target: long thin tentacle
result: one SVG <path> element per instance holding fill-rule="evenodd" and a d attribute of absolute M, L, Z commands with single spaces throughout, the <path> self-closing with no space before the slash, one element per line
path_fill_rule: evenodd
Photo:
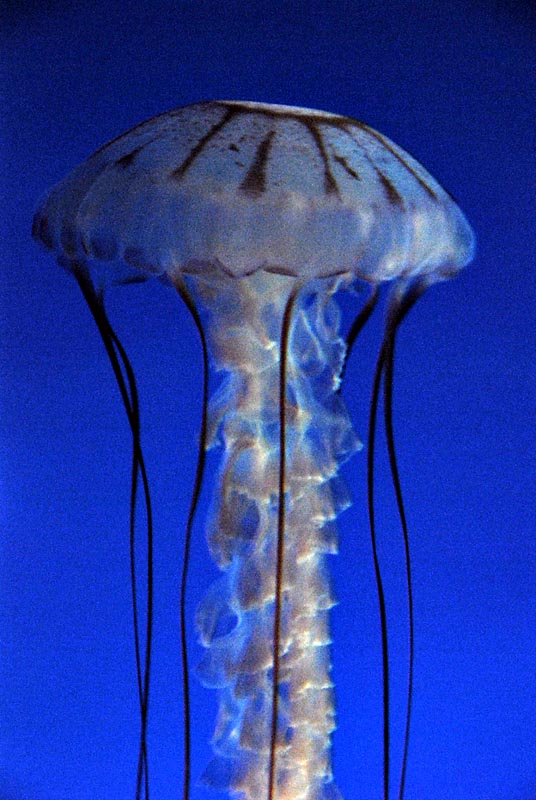
<path fill-rule="evenodd" d="M 206 459 L 207 439 L 208 390 L 208 376 L 209 364 L 207 343 L 201 320 L 192 298 L 185 284 L 176 280 L 175 286 L 186 305 L 192 317 L 198 332 L 201 344 L 202 354 L 202 405 L 201 422 L 196 469 L 191 500 L 186 527 L 180 587 L 180 631 L 184 712 L 183 719 L 184 757 L 183 800 L 189 800 L 191 789 L 191 710 L 189 676 L 189 660 L 186 631 L 186 599 L 193 524 L 201 491 Z"/>
<path fill-rule="evenodd" d="M 390 775 L 390 686 L 389 663 L 388 628 L 384 586 L 378 551 L 375 516 L 375 485 L 374 487 L 377 415 L 381 384 L 385 368 L 386 350 L 384 339 L 376 361 L 369 411 L 367 469 L 367 501 L 371 544 L 373 557 L 374 571 L 380 618 L 382 661 L 383 757 L 383 792 L 384 800 L 388 800 Z M 342 380 L 353 347 L 360 333 L 373 312 L 377 303 L 379 292 L 377 286 L 373 286 L 366 302 L 358 313 L 351 326 L 346 339 L 347 351 L 341 375 Z"/>
<path fill-rule="evenodd" d="M 280 668 L 279 657 L 281 629 L 282 597 L 283 572 L 284 566 L 285 522 L 286 460 L 286 400 L 288 353 L 292 314 L 299 287 L 291 293 L 285 308 L 282 324 L 280 343 L 279 400 L 279 456 L 278 501 L 277 551 L 273 637 L 273 659 L 270 740 L 268 794 L 268 800 L 274 800 L 277 748 L 278 709 L 279 701 L 279 672 Z"/>
<path fill-rule="evenodd" d="M 402 321 L 426 288 L 427 284 L 425 280 L 398 287 L 390 301 L 384 335 L 375 369 L 369 416 L 367 475 L 369 523 L 380 618 L 382 650 L 383 718 L 383 786 L 384 800 L 388 800 L 390 783 L 390 680 L 388 626 L 384 587 L 378 551 L 375 517 L 375 449 L 378 405 L 382 380 L 383 384 L 384 422 L 391 473 L 404 540 L 405 566 L 408 604 L 409 655 L 408 660 L 408 682 L 402 764 L 398 798 L 403 800 L 408 755 L 412 708 L 414 661 L 414 618 L 412 580 L 409 535 L 396 455 L 394 439 L 392 403 L 395 344 L 397 332 Z M 347 356 L 374 308 L 377 300 L 377 289 L 373 289 L 367 301 L 355 319 L 347 338 Z"/>
<path fill-rule="evenodd" d="M 368 437 L 367 472 L 367 490 L 369 525 L 380 618 L 382 657 L 383 711 L 383 794 L 384 800 L 388 800 L 389 796 L 390 766 L 390 686 L 389 663 L 388 628 L 384 587 L 377 545 L 377 540 L 375 516 L 375 450 L 377 413 L 381 382 L 385 363 L 385 346 L 382 344 L 376 363 L 370 407 Z"/>
<path fill-rule="evenodd" d="M 141 797 L 141 787 L 144 782 L 146 800 L 149 800 L 149 784 L 147 746 L 147 731 L 152 649 L 153 609 L 153 536 L 152 507 L 148 480 L 140 437 L 139 403 L 135 375 L 129 359 L 106 314 L 102 295 L 97 292 L 86 270 L 80 267 L 74 273 L 81 290 L 96 323 L 112 367 L 131 429 L 133 440 L 133 457 L 131 477 L 130 510 L 130 561 L 136 665 L 141 721 L 141 726 L 136 785 L 136 800 Z M 141 475 L 147 516 L 147 580 L 146 591 L 147 599 L 145 664 L 142 672 L 135 550 L 135 518 L 138 470 Z"/>
<path fill-rule="evenodd" d="M 110 332 L 115 346 L 120 356 L 128 379 L 132 405 L 133 417 L 137 433 L 137 443 L 133 448 L 130 507 L 130 561 L 133 613 L 133 621 L 140 706 L 142 710 L 142 730 L 138 760 L 136 798 L 141 794 L 142 772 L 145 776 L 145 797 L 149 800 L 149 782 L 147 758 L 147 741 L 148 703 L 143 699 L 148 697 L 151 665 L 151 648 L 146 649 L 145 666 L 142 680 L 141 657 L 138 604 L 136 559 L 135 555 L 136 541 L 136 510 L 138 469 L 141 474 L 148 517 L 148 526 L 147 587 L 147 622 L 146 641 L 152 641 L 153 595 L 153 544 L 151 503 L 143 455 L 141 459 L 139 407 L 137 388 L 133 369 L 126 353 L 114 330 L 110 327 Z"/>
<path fill-rule="evenodd" d="M 391 474 L 395 492 L 398 512 L 403 534 L 408 608 L 408 675 L 403 752 L 398 796 L 399 800 L 403 800 L 404 795 L 408 758 L 412 711 L 414 670 L 414 612 L 412 574 L 409 534 L 396 454 L 393 421 L 393 387 L 396 337 L 401 323 L 426 288 L 426 282 L 417 282 L 395 294 L 390 305 L 384 341 L 385 355 L 384 384 L 384 419 Z"/>
<path fill-rule="evenodd" d="M 379 293 L 377 285 L 373 285 L 368 298 L 356 316 L 352 324 L 346 337 L 346 350 L 343 363 L 339 377 L 339 391 L 342 384 L 348 362 L 355 343 L 359 335 L 376 307 Z"/>

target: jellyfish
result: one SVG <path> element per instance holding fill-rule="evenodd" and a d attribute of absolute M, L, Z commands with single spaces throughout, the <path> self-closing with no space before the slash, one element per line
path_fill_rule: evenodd
<path fill-rule="evenodd" d="M 149 482 L 143 454 L 137 387 L 129 359 L 105 313 L 105 291 L 111 284 L 145 280 L 154 275 L 176 289 L 192 315 L 199 334 L 204 367 L 203 408 L 195 486 L 187 523 L 181 590 L 181 642 L 185 720 L 184 798 L 190 798 L 190 738 L 189 659 L 185 631 L 185 600 L 193 520 L 197 510 L 207 448 L 219 446 L 223 452 L 207 524 L 208 548 L 221 573 L 197 609 L 196 624 L 204 655 L 196 671 L 205 685 L 217 689 L 219 700 L 211 760 L 203 781 L 239 800 L 333 800 L 340 797 L 332 772 L 331 743 L 336 724 L 331 669 L 329 612 L 334 603 L 326 562 L 337 549 L 336 517 L 351 503 L 339 467 L 360 447 L 340 391 L 347 354 L 374 306 L 380 284 L 392 284 L 373 386 L 368 440 L 369 514 L 382 634 L 383 672 L 383 797 L 388 800 L 390 789 L 389 651 L 381 572 L 375 541 L 374 444 L 380 388 L 383 380 L 389 455 L 404 537 L 408 586 L 410 645 L 404 759 L 397 795 L 402 798 L 410 727 L 413 657 L 413 626 L 409 545 L 392 432 L 391 405 L 395 335 L 402 319 L 427 287 L 456 274 L 473 256 L 473 233 L 455 202 L 412 156 L 362 122 L 332 113 L 252 102 L 201 102 L 152 118 L 107 144 L 63 180 L 42 200 L 34 220 L 34 235 L 78 282 L 98 325 L 116 377 L 132 433 L 131 550 L 135 646 L 141 723 L 135 797 L 149 796 L 147 726 L 149 710 L 152 627 L 152 521 Z M 145 636 L 138 623 L 140 602 L 133 543 L 136 532 L 136 499 L 140 483 L 146 507 L 148 551 Z M 341 315 L 335 295 L 351 291 L 359 308 L 345 342 L 340 333 Z M 208 361 L 224 377 L 208 404 Z"/>

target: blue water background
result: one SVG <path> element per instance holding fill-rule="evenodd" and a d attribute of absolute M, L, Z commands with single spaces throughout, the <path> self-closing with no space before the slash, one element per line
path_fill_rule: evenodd
<path fill-rule="evenodd" d="M 535 322 L 535 181 L 534 138 L 536 18 L 534 4 L 466 0 L 369 2 L 120 2 L 116 1 L 6 3 L 2 12 L 2 207 L 1 211 L 0 508 L 0 800 L 132 800 L 138 724 L 128 571 L 129 430 L 105 353 L 76 284 L 29 238 L 32 214 L 40 195 L 101 144 L 154 114 L 202 99 L 250 99 L 322 108 L 360 118 L 408 149 L 455 196 L 477 233 L 477 260 L 453 281 L 434 288 L 414 309 L 400 333 L 396 378 L 395 425 L 414 556 L 416 639 L 414 726 L 409 759 L 406 800 L 536 800 L 536 705 Z M 201 359 L 195 328 L 172 290 L 155 283 L 111 291 L 109 309 L 139 374 L 147 462 L 154 488 L 157 580 L 154 678 L 149 739 L 153 799 L 170 800 L 180 795 L 182 762 L 180 672 L 178 645 L 178 581 L 185 520 L 194 473 L 200 406 Z M 336 778 L 346 800 L 381 798 L 381 688 L 379 623 L 365 513 L 365 455 L 357 454 L 345 469 L 355 505 L 341 517 L 340 554 L 332 563 L 339 604 L 333 613 L 334 669 L 339 711 L 334 753 Z M 407 635 L 400 533 L 384 459 L 380 460 L 380 552 L 385 565 L 394 675 L 394 766 L 399 767 Z M 381 312 L 365 333 L 348 367 L 345 395 L 361 437 L 365 438 L 373 361 L 381 332 Z M 194 776 L 208 761 L 217 698 L 193 679 Z M 202 518 L 197 521 L 188 606 L 193 661 L 199 658 L 193 627 L 194 609 L 215 572 L 205 551 Z M 217 797 L 196 785 L 192 800 Z M 346 326 L 353 303 L 344 301 Z"/>

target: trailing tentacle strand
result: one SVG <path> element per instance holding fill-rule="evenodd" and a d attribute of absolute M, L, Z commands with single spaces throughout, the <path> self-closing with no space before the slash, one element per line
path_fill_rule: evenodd
<path fill-rule="evenodd" d="M 144 456 L 141 445 L 139 407 L 137 385 L 133 369 L 127 354 L 107 316 L 102 292 L 97 289 L 87 265 L 83 261 L 72 265 L 73 272 L 97 326 L 107 353 L 128 419 L 132 434 L 132 457 L 130 507 L 130 563 L 134 640 L 141 724 L 136 783 L 136 800 L 140 800 L 144 791 L 145 800 L 149 800 L 149 779 L 147 745 L 147 736 L 153 629 L 153 525 L 152 504 Z M 142 650 L 139 619 L 139 606 L 136 558 L 136 507 L 138 492 L 138 472 L 141 477 L 146 514 L 147 557 L 145 655 L 142 666 Z"/>

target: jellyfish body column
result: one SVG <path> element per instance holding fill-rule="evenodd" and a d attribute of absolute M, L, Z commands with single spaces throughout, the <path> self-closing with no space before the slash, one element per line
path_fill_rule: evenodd
<path fill-rule="evenodd" d="M 201 642 L 208 650 L 197 671 L 205 685 L 220 689 L 219 711 L 213 742 L 215 756 L 204 775 L 205 782 L 246 800 L 325 800 L 339 796 L 332 778 L 330 751 L 335 718 L 330 666 L 329 609 L 333 606 L 325 555 L 336 552 L 335 516 L 350 504 L 337 472 L 340 464 L 358 448 L 343 402 L 335 392 L 345 347 L 338 335 L 339 313 L 332 296 L 340 279 L 319 279 L 297 292 L 297 279 L 261 271 L 239 279 L 214 271 L 191 279 L 197 299 L 208 311 L 212 353 L 217 368 L 229 374 L 211 402 L 211 443 L 222 442 L 225 450 L 208 529 L 209 551 L 224 574 L 211 588 L 197 611 L 197 625 Z M 275 743 L 272 728 L 274 677 L 274 631 L 278 539 L 280 543 L 279 620 L 277 639 L 277 720 Z M 285 426 L 285 464 L 280 458 L 281 420 Z M 286 370 L 281 370 L 281 345 L 287 340 Z M 280 400 L 281 381 L 286 400 L 283 418 Z M 270 771 L 270 750 L 275 757 Z"/>

